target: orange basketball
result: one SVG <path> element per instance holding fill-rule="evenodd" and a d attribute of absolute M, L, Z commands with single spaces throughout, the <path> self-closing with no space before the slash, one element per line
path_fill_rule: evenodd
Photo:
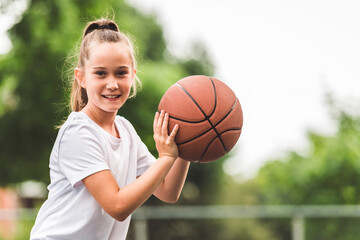
<path fill-rule="evenodd" d="M 232 149 L 238 140 L 242 131 L 243 119 L 242 109 L 239 101 L 235 94 L 226 84 L 219 80 L 212 77 L 196 75 L 184 78 L 178 81 L 167 90 L 161 100 L 158 107 L 159 111 L 164 110 L 170 115 L 169 124 L 169 130 L 170 132 L 177 123 L 180 127 L 175 139 L 179 149 L 179 156 L 184 159 L 189 161 L 202 163 L 214 161 L 222 157 Z"/>

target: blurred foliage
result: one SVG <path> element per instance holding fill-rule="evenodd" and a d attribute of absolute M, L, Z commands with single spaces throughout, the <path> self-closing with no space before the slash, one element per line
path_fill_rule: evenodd
<path fill-rule="evenodd" d="M 174 240 L 175 239 L 180 240 L 197 239 L 226 240 L 281 240 L 274 233 L 263 224 L 259 224 L 258 220 L 246 219 L 241 220 L 235 219 L 220 219 L 191 220 L 188 219 L 184 220 L 152 220 L 148 221 L 148 227 L 155 229 L 154 234 L 149 236 L 149 240 L 164 239 Z M 162 236 L 168 236 L 165 238 Z"/>
<path fill-rule="evenodd" d="M 357 184 L 360 180 L 360 115 L 355 111 L 347 111 L 347 106 L 336 106 L 330 98 L 328 102 L 332 118 L 336 126 L 336 130 L 334 134 L 327 136 L 321 135 L 314 132 L 309 132 L 308 135 L 309 148 L 305 151 L 300 153 L 290 152 L 283 158 L 270 161 L 261 169 L 256 179 L 256 186 L 261 203 L 274 204 L 360 204 L 360 186 Z"/>
<path fill-rule="evenodd" d="M 356 205 L 360 203 L 360 159 L 360 116 L 349 113 L 340 109 L 336 109 L 331 106 L 337 126 L 337 130 L 335 134 L 330 136 L 324 136 L 311 132 L 307 135 L 310 146 L 308 150 L 302 153 L 290 152 L 282 159 L 276 159 L 267 163 L 260 171 L 256 178 L 248 183 L 253 186 L 252 193 L 258 204 L 283 205 L 329 205 L 333 204 L 344 205 L 349 204 Z M 360 231 L 358 224 L 360 220 L 356 219 L 306 219 L 306 239 L 355 239 L 354 236 L 360 236 Z M 291 233 L 289 230 L 289 226 L 278 220 L 275 220 L 266 225 L 275 232 L 283 239 L 291 239 Z"/>
<path fill-rule="evenodd" d="M 17 222 L 17 229 L 16 234 L 14 240 L 22 240 L 29 239 L 29 237 L 32 227 L 34 226 L 35 220 L 25 220 Z"/>
<path fill-rule="evenodd" d="M 240 221 L 232 219 L 227 219 L 221 220 L 217 219 L 193 220 L 186 219 L 184 220 L 152 220 L 148 221 L 148 228 L 153 230 L 153 234 L 149 236 L 149 240 L 163 239 L 170 240 L 196 240 L 200 239 L 223 240 L 250 240 L 254 239 L 263 240 L 280 240 L 271 231 L 257 222 L 257 221 L 245 219 Z M 136 232 L 132 224 L 129 230 L 128 240 L 135 239 Z"/>

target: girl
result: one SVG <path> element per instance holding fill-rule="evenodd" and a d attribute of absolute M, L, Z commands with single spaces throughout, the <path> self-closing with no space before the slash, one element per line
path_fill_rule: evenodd
<path fill-rule="evenodd" d="M 109 20 L 99 20 L 88 24 L 84 31 L 71 94 L 71 106 L 73 111 L 59 130 L 50 158 L 50 176 L 49 195 L 39 211 L 30 239 L 34 240 L 43 239 L 126 239 L 131 213 L 145 202 L 153 194 L 164 202 L 177 202 L 189 168 L 189 162 L 178 158 L 178 150 L 174 140 L 179 126 L 174 127 L 168 136 L 168 114 L 163 111 L 155 114 L 153 126 L 155 142 L 159 157 L 156 161 L 141 140 L 130 123 L 124 118 L 117 115 L 117 111 L 125 103 L 131 92 L 135 95 L 136 83 L 136 63 L 131 42 L 118 29 L 116 24 Z"/>

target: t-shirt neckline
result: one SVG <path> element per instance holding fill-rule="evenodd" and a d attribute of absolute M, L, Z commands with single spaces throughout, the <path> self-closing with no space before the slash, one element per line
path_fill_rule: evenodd
<path fill-rule="evenodd" d="M 81 111 L 77 112 L 77 113 L 81 114 L 86 117 L 89 121 L 102 131 L 107 138 L 112 142 L 114 143 L 118 143 L 122 141 L 123 137 L 122 135 L 122 131 L 120 131 L 120 127 L 116 120 L 116 118 L 119 116 L 116 116 L 115 121 L 114 120 L 116 129 L 118 131 L 120 138 L 118 138 L 112 135 L 105 130 L 94 121 L 85 113 Z"/>

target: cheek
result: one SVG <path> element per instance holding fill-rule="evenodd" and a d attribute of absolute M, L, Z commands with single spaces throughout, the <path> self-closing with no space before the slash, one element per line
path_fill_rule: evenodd
<path fill-rule="evenodd" d="M 97 84 L 92 81 L 88 81 L 86 84 L 86 91 L 88 95 L 93 95 L 97 94 L 100 90 L 99 91 L 100 87 Z"/>
<path fill-rule="evenodd" d="M 129 79 L 126 83 L 126 88 L 130 90 L 132 87 L 135 79 L 133 78 Z"/>

